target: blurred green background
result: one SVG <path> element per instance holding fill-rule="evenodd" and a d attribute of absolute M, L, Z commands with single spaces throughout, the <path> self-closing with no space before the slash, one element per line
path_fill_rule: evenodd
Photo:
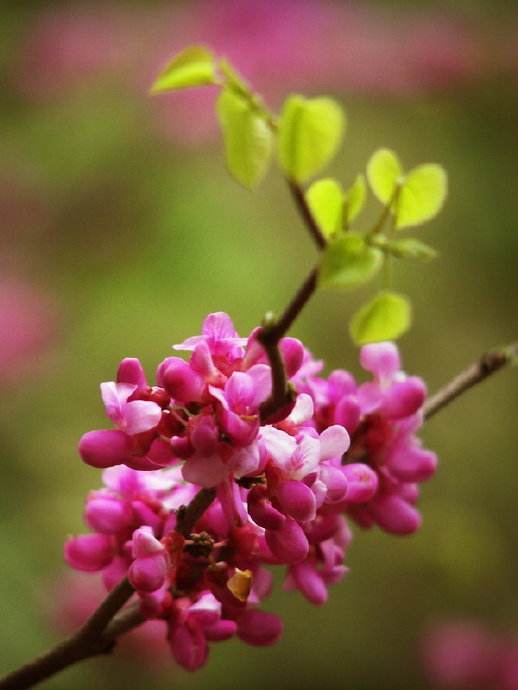
<path fill-rule="evenodd" d="M 97 383 L 111 379 L 122 356 L 140 356 L 150 374 L 172 344 L 196 333 L 207 311 L 226 310 L 242 334 L 249 333 L 267 309 L 280 309 L 311 266 L 316 254 L 296 215 L 279 172 L 272 172 L 256 194 L 243 190 L 227 176 L 208 98 L 203 95 L 147 98 L 147 87 L 165 58 L 194 39 L 212 43 L 265 91 L 274 107 L 290 90 L 333 94 L 344 102 L 349 118 L 348 137 L 332 172 L 349 184 L 378 146 L 394 147 L 407 165 L 438 160 L 450 173 L 450 198 L 441 217 L 418 232 L 442 254 L 434 264 L 398 266 L 395 285 L 415 302 L 415 326 L 401 342 L 406 371 L 424 376 L 432 391 L 486 349 L 517 337 L 518 165 L 518 12 L 509 3 L 481 2 L 388 3 L 334 3 L 321 0 L 108 3 L 87 1 L 2 3 L 0 186 L 0 439 L 3 469 L 0 496 L 1 591 L 0 670 L 5 672 L 44 649 L 60 636 L 47 612 L 60 606 L 57 583 L 63 576 L 62 545 L 65 535 L 83 530 L 81 515 L 85 492 L 100 485 L 100 474 L 79 461 L 75 445 L 83 431 L 105 425 Z M 439 473 L 423 491 L 424 527 L 416 537 L 400 539 L 376 532 L 358 532 L 348 557 L 351 574 L 331 591 L 330 604 L 318 609 L 279 588 L 266 606 L 284 616 L 287 631 L 275 649 L 257 649 L 232 641 L 214 648 L 208 667 L 190 676 L 170 663 L 147 663 L 126 655 L 88 662 L 46 683 L 48 688 L 229 688 L 426 688 L 417 650 L 423 626 L 429 619 L 469 616 L 518 631 L 516 498 L 518 494 L 517 374 L 509 369 L 470 393 L 428 424 L 422 436 L 441 458 Z M 366 294 L 318 294 L 292 331 L 330 366 L 357 369 L 357 353 L 347 335 L 347 320 Z"/>

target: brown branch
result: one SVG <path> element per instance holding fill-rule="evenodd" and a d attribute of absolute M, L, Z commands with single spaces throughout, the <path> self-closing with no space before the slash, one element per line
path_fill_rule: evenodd
<path fill-rule="evenodd" d="M 129 606 L 121 611 L 135 591 L 125 577 L 107 596 L 90 617 L 77 632 L 47 652 L 9 674 L 0 680 L 0 690 L 25 690 L 50 677 L 60 671 L 80 661 L 102 654 L 111 653 L 117 638 L 145 621 L 138 606 Z M 179 511 L 177 530 L 185 536 L 191 533 L 194 526 L 214 499 L 216 489 L 201 489 L 186 507 Z"/>
<path fill-rule="evenodd" d="M 301 311 L 316 289 L 318 269 L 314 268 L 298 290 L 279 319 L 272 321 L 263 327 L 257 337 L 265 349 L 271 367 L 272 381 L 272 392 L 268 399 L 260 407 L 260 419 L 262 424 L 274 423 L 283 419 L 290 411 L 295 394 L 287 379 L 283 360 L 279 347 L 279 341 L 286 334 Z M 287 182 L 299 212 L 316 246 L 321 250 L 326 246 L 326 240 L 319 227 L 312 215 L 306 200 L 303 188 L 297 182 L 288 179 Z"/>
<path fill-rule="evenodd" d="M 270 397 L 261 405 L 260 416 L 262 424 L 279 421 L 278 414 L 285 410 L 289 413 L 289 405 L 293 400 L 295 395 L 287 380 L 282 355 L 279 348 L 279 341 L 286 334 L 301 311 L 316 289 L 317 279 L 317 271 L 315 267 L 300 287 L 280 318 L 263 327 L 256 337 L 265 349 L 270 364 L 272 376 L 272 391 Z"/>
<path fill-rule="evenodd" d="M 313 240 L 319 249 L 323 249 L 326 244 L 326 240 L 319 227 L 312 215 L 309 207 L 306 201 L 303 188 L 296 182 L 288 179 L 288 184 L 298 210 L 303 219 L 308 230 Z"/>
<path fill-rule="evenodd" d="M 439 411 L 465 392 L 515 360 L 518 356 L 518 341 L 502 349 L 486 353 L 478 360 L 464 370 L 427 400 L 423 408 L 424 418 L 428 420 Z"/>
<path fill-rule="evenodd" d="M 215 488 L 205 489 L 200 490 L 190 502 L 188 506 L 179 508 L 177 515 L 177 523 L 176 530 L 185 537 L 189 536 L 193 529 L 195 524 L 200 518 L 215 498 L 216 492 Z"/>

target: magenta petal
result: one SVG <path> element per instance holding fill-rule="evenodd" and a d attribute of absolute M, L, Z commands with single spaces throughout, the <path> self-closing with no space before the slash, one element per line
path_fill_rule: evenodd
<path fill-rule="evenodd" d="M 148 401 L 137 400 L 125 404 L 123 408 L 124 424 L 124 430 L 130 435 L 134 435 L 148 431 L 157 426 L 161 419 L 162 411 L 159 405 L 154 402 Z"/>
<path fill-rule="evenodd" d="M 190 623 L 189 626 L 180 624 L 174 626 L 170 636 L 171 649 L 174 657 L 178 664 L 187 670 L 192 671 L 196 670 L 201 667 L 206 663 L 208 655 L 208 646 L 204 635 L 201 626 L 197 624 Z"/>
<path fill-rule="evenodd" d="M 366 503 L 372 499 L 376 493 L 378 488 L 378 474 L 368 466 L 362 463 L 352 463 L 344 466 L 342 470 L 347 479 L 348 483 L 346 498 L 347 502 L 355 504 Z"/>
<path fill-rule="evenodd" d="M 390 468 L 398 477 L 404 481 L 413 482 L 420 482 L 429 479 L 435 472 L 437 465 L 437 456 L 433 452 L 416 447 L 408 447 L 402 446 L 394 451 L 388 459 L 387 464 Z"/>
<path fill-rule="evenodd" d="M 301 367 L 304 359 L 304 348 L 301 342 L 297 339 L 289 337 L 285 337 L 280 340 L 279 346 L 282 356 L 286 373 L 288 378 L 294 376 Z"/>
<path fill-rule="evenodd" d="M 248 510 L 253 521 L 260 526 L 272 530 L 277 530 L 281 528 L 285 521 L 285 516 L 276 509 L 271 503 L 266 494 L 264 487 L 260 486 L 256 486 L 249 491 L 248 498 Z"/>
<path fill-rule="evenodd" d="M 109 536 L 102 534 L 88 534 L 69 538 L 66 542 L 64 548 L 64 556 L 67 563 L 72 567 L 78 570 L 89 572 L 99 571 L 108 565 L 114 556 L 114 546 L 112 540 Z"/>
<path fill-rule="evenodd" d="M 305 483 L 295 480 L 288 480 L 280 484 L 276 495 L 283 512 L 300 522 L 305 522 L 314 519 L 316 512 L 316 499 L 314 493 Z"/>
<path fill-rule="evenodd" d="M 283 624 L 280 618 L 274 614 L 255 609 L 250 609 L 245 611 L 239 619 L 237 633 L 239 638 L 248 644 L 260 646 L 267 646 L 275 644 L 283 632 Z"/>
<path fill-rule="evenodd" d="M 363 368 L 373 374 L 379 379 L 391 379 L 396 372 L 400 369 L 400 362 L 398 348 L 393 342 L 382 342 L 368 345 L 361 348 L 360 353 L 360 361 Z"/>
<path fill-rule="evenodd" d="M 424 402 L 426 395 L 426 387 L 423 381 L 417 377 L 410 377 L 402 381 L 395 382 L 386 393 L 385 399 L 382 404 L 381 409 L 382 414 L 393 419 L 398 419 L 411 416 L 417 412 Z"/>
<path fill-rule="evenodd" d="M 166 573 L 166 562 L 162 553 L 157 555 L 141 558 L 137 558 L 131 565 L 128 571 L 128 578 L 133 587 L 138 591 L 151 592 L 158 590 L 164 585 Z"/>
<path fill-rule="evenodd" d="M 230 638 L 236 634 L 237 628 L 237 623 L 232 620 L 228 620 L 222 619 L 211 625 L 204 628 L 205 635 L 207 640 L 213 642 L 222 641 Z"/>
<path fill-rule="evenodd" d="M 390 533 L 401 535 L 413 534 L 421 526 L 422 520 L 420 513 L 412 506 L 399 496 L 394 494 L 389 494 L 378 499 L 370 505 L 370 511 L 378 524 L 385 530 Z"/>
<path fill-rule="evenodd" d="M 147 387 L 147 383 L 145 373 L 141 363 L 138 358 L 126 358 L 121 361 L 118 367 L 116 379 L 117 383 L 133 384 L 139 388 L 143 388 Z"/>
<path fill-rule="evenodd" d="M 204 384 L 203 379 L 183 359 L 175 357 L 169 357 L 160 364 L 157 374 L 157 380 L 176 401 L 187 403 L 200 400 L 202 395 Z"/>
<path fill-rule="evenodd" d="M 220 483 L 229 473 L 228 466 L 221 461 L 218 455 L 208 456 L 194 455 L 185 462 L 182 468 L 182 475 L 185 481 L 207 488 L 213 487 Z"/>
<path fill-rule="evenodd" d="M 320 460 L 329 460 L 335 458 L 340 458 L 348 449 L 350 445 L 350 440 L 349 435 L 344 427 L 340 425 L 332 425 L 323 431 L 320 435 Z"/>
<path fill-rule="evenodd" d="M 95 531 L 107 534 L 114 534 L 123 529 L 129 522 L 131 518 L 131 512 L 126 504 L 120 500 L 114 497 L 104 496 L 98 496 L 87 501 L 85 513 L 85 518 L 88 525 Z"/>
<path fill-rule="evenodd" d="M 327 601 L 328 595 L 327 588 L 321 576 L 311 563 L 305 561 L 291 567 L 290 573 L 297 587 L 310 602 L 316 605 L 322 605 Z"/>
<path fill-rule="evenodd" d="M 164 552 L 164 547 L 160 541 L 156 539 L 150 526 L 142 526 L 134 531 L 132 537 L 132 549 L 133 557 L 139 559 L 158 554 Z"/>
<path fill-rule="evenodd" d="M 125 463 L 131 451 L 131 443 L 129 438 L 124 432 L 117 430 L 97 430 L 88 432 L 81 437 L 79 444 L 79 452 L 84 462 L 98 468 L 104 468 Z"/>
<path fill-rule="evenodd" d="M 217 341 L 229 338 L 234 338 L 238 336 L 231 318 L 226 312 L 215 312 L 208 315 L 203 322 L 202 331 L 203 335 L 207 337 L 212 338 Z"/>
<path fill-rule="evenodd" d="M 293 519 L 288 517 L 282 527 L 277 530 L 267 530 L 265 535 L 266 541 L 273 554 L 284 563 L 296 563 L 304 560 L 307 556 L 309 548 L 308 540 L 303 530 L 297 522 Z"/>
<path fill-rule="evenodd" d="M 327 487 L 326 502 L 331 503 L 335 503 L 345 499 L 348 489 L 348 481 L 341 467 L 336 467 L 329 465 L 325 465 L 321 466 L 320 479 Z"/>

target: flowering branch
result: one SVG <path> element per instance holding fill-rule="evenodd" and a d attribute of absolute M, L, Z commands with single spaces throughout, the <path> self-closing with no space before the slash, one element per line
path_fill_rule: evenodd
<path fill-rule="evenodd" d="M 25 690 L 50 677 L 60 671 L 78 662 L 98 655 L 111 653 L 117 638 L 145 621 L 138 605 L 129 607 L 116 615 L 134 594 L 134 588 L 125 577 L 107 596 L 80 629 L 66 640 L 60 643 L 46 653 L 17 669 L 0 680 L 0 690 Z M 179 509 L 177 529 L 183 536 L 188 535 L 194 526 L 214 499 L 215 489 L 202 489 L 194 497 L 188 505 Z"/>
<path fill-rule="evenodd" d="M 488 352 L 482 355 L 479 359 L 457 375 L 447 384 L 426 401 L 423 409 L 425 420 L 429 419 L 455 399 L 475 385 L 481 382 L 508 364 L 513 362 L 518 356 L 518 340 L 505 348 Z"/>

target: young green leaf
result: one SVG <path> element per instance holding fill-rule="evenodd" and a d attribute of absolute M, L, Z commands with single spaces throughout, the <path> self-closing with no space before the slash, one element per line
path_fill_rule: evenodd
<path fill-rule="evenodd" d="M 263 116 L 257 112 L 249 101 L 232 90 L 225 88 L 220 94 L 217 103 L 217 112 L 224 139 L 227 165 L 232 175 L 247 188 L 252 188 L 258 184 L 264 176 L 270 163 L 272 150 L 272 133 Z"/>
<path fill-rule="evenodd" d="M 158 75 L 151 88 L 151 94 L 158 94 L 174 90 L 205 85 L 213 85 L 217 83 L 216 68 L 213 53 L 203 46 L 194 45 L 187 48 L 175 56 Z"/>
<path fill-rule="evenodd" d="M 341 143 L 345 128 L 345 115 L 339 104 L 332 99 L 324 97 L 320 98 L 306 99 L 298 95 L 292 95 L 286 101 L 283 107 L 278 134 L 278 156 L 281 167 L 290 178 L 301 183 L 320 172 L 330 161 L 336 153 Z"/>
<path fill-rule="evenodd" d="M 409 329 L 411 321 L 411 305 L 405 296 L 386 290 L 381 292 L 371 301 L 362 307 L 353 317 L 350 324 L 350 333 L 355 343 L 359 345 L 387 340 L 396 339 Z"/>
<path fill-rule="evenodd" d="M 384 246 L 389 253 L 398 258 L 409 259 L 423 261 L 428 261 L 436 258 L 437 252 L 433 247 L 415 238 L 406 238 L 404 239 L 399 239 L 386 242 Z"/>
<path fill-rule="evenodd" d="M 329 243 L 324 250 L 318 276 L 318 287 L 336 287 L 348 289 L 352 289 L 368 283 L 380 269 L 383 257 L 382 252 L 377 249 L 368 246 L 362 236 L 356 233 L 349 233 Z"/>
<path fill-rule="evenodd" d="M 393 151 L 383 148 L 375 152 L 370 159 L 367 166 L 367 174 L 368 180 L 373 192 L 380 202 L 386 205 L 392 200 L 398 184 L 402 181 L 403 172 L 397 155 Z"/>
<path fill-rule="evenodd" d="M 359 214 L 365 205 L 367 193 L 366 184 L 364 176 L 360 174 L 351 186 L 345 193 L 345 203 L 344 214 L 348 222 L 352 222 Z"/>
<path fill-rule="evenodd" d="M 340 184 L 334 179 L 330 178 L 326 178 L 317 181 L 311 185 L 306 193 L 306 199 L 309 207 L 314 218 L 325 237 L 327 238 L 336 233 L 342 229 L 342 222 L 344 202 L 344 195 Z"/>
<path fill-rule="evenodd" d="M 438 164 L 424 164 L 415 168 L 408 173 L 398 196 L 396 218 L 396 227 L 399 229 L 420 224 L 433 218 L 441 210 L 447 195 L 447 176 L 445 170 Z"/>

